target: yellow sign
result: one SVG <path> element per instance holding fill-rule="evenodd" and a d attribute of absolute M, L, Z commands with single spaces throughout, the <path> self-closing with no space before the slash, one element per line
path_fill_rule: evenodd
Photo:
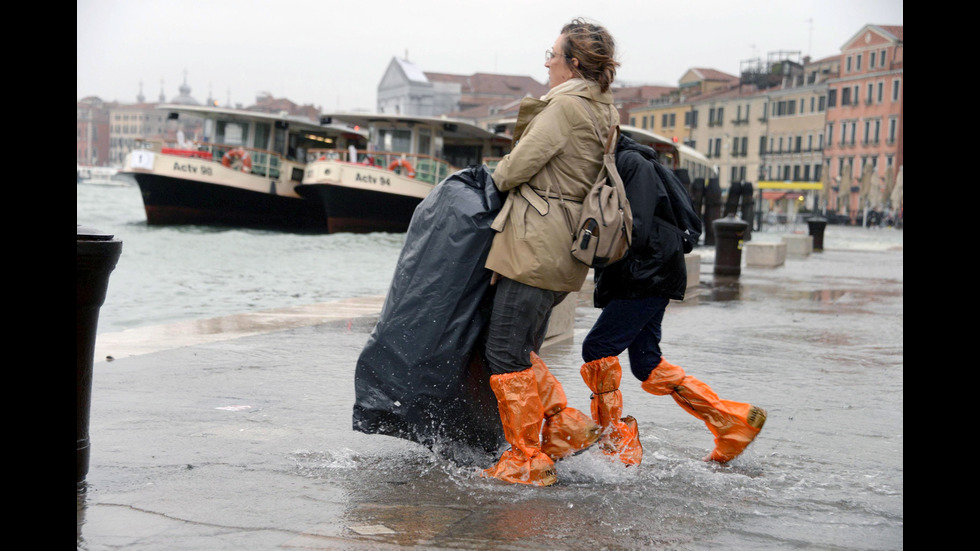
<path fill-rule="evenodd" d="M 759 189 L 799 190 L 819 190 L 823 189 L 823 184 L 819 182 L 785 181 L 759 181 L 756 186 Z"/>

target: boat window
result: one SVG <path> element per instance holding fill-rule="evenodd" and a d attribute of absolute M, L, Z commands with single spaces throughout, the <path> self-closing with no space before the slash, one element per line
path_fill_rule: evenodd
<path fill-rule="evenodd" d="M 383 151 L 400 152 L 411 153 L 411 130 L 386 129 L 379 130 L 380 145 Z"/>
<path fill-rule="evenodd" d="M 426 155 L 432 155 L 431 148 L 431 131 L 428 129 L 420 129 L 418 136 L 418 153 Z"/>
<path fill-rule="evenodd" d="M 269 143 L 269 139 L 271 131 L 269 123 L 255 123 L 255 137 L 253 143 L 255 148 L 270 149 Z M 273 150 L 278 152 L 282 150 L 281 144 L 276 143 L 276 146 Z"/>
<path fill-rule="evenodd" d="M 247 125 L 240 123 L 225 121 L 217 121 L 216 143 L 220 144 L 235 145 L 245 145 L 248 138 L 248 129 Z"/>
<path fill-rule="evenodd" d="M 431 155 L 438 158 L 442 158 L 444 154 L 443 152 L 444 148 L 444 139 L 441 133 L 437 132 L 435 138 L 435 147 Z"/>

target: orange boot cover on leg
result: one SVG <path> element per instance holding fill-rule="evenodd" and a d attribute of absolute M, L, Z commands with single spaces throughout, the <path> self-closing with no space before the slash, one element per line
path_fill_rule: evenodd
<path fill-rule="evenodd" d="M 544 413 L 544 421 L 541 440 L 543 452 L 555 461 L 581 452 L 598 442 L 602 430 L 593 420 L 577 409 L 567 407 L 567 398 L 559 381 L 551 374 L 543 360 L 532 351 L 530 356 Z"/>
<path fill-rule="evenodd" d="M 540 432 L 543 416 L 543 411 L 534 374 L 531 368 L 518 372 L 490 376 L 490 384 L 498 402 L 498 406 L 505 438 L 511 444 L 511 448 L 504 452 L 495 466 L 482 472 L 484 476 L 492 477 L 508 482 L 544 486 L 554 484 L 557 480 L 553 461 L 541 451 Z"/>
<path fill-rule="evenodd" d="M 759 433 L 766 420 L 766 410 L 750 404 L 721 400 L 708 385 L 693 377 L 686 375 L 681 367 L 667 363 L 663 358 L 646 381 L 642 382 L 642 389 L 656 395 L 671 395 L 682 408 L 703 421 L 715 437 L 715 449 L 703 459 L 724 463 L 733 459 L 743 452 Z"/>
<path fill-rule="evenodd" d="M 622 402 L 622 394 L 619 388 L 622 371 L 618 358 L 613 356 L 600 359 L 584 364 L 581 369 L 583 379 L 592 392 L 591 410 L 592 418 L 603 428 L 603 438 L 600 445 L 606 455 L 617 455 L 625 465 L 640 465 L 642 458 L 642 446 L 639 439 L 637 422 L 632 416 L 621 417 L 623 407 Z"/>

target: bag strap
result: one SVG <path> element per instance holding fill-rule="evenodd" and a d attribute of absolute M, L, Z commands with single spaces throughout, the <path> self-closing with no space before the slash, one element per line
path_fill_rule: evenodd
<path fill-rule="evenodd" d="M 599 131 L 600 127 L 596 116 L 590 104 L 592 102 L 581 96 L 576 96 L 583 102 L 593 124 L 593 129 L 600 143 L 605 142 L 604 159 L 596 179 L 596 183 L 602 181 L 604 175 L 608 177 L 607 161 L 610 155 L 614 153 L 620 130 L 610 112 L 610 133 L 604 141 Z M 548 186 L 545 192 L 545 202 L 550 195 L 551 189 L 554 185 L 558 195 L 562 212 L 566 220 L 570 235 L 574 238 L 577 231 L 578 222 L 571 219 L 571 214 L 565 202 L 560 185 L 556 185 L 558 181 L 554 174 L 552 166 L 548 163 L 544 166 L 548 174 Z M 625 190 L 621 180 L 618 176 L 614 179 L 614 186 L 618 189 L 620 199 L 625 198 Z M 613 167 L 616 168 L 613 160 Z"/>
<path fill-rule="evenodd" d="M 616 169 L 615 164 L 615 148 L 617 144 L 621 130 L 619 126 L 615 121 L 614 115 L 610 111 L 610 131 L 605 141 L 605 148 L 603 164 L 596 182 L 600 181 L 604 172 L 617 190 L 620 201 L 620 207 L 627 211 L 629 208 L 628 202 L 624 203 L 626 199 L 625 187 L 617 171 L 613 174 Z M 584 102 L 587 111 L 592 119 L 596 135 L 599 139 L 600 143 L 604 143 L 599 131 L 599 127 L 597 119 L 590 105 L 590 102 L 583 97 L 577 96 Z M 605 217 L 605 212 L 601 214 Z"/>
<path fill-rule="evenodd" d="M 610 133 L 604 141 L 599 132 L 599 124 L 596 116 L 590 104 L 592 102 L 581 96 L 576 96 L 584 103 L 586 110 L 590 117 L 593 123 L 593 128 L 600 143 L 605 145 L 604 154 L 615 153 L 615 145 L 618 141 L 619 125 L 615 123 L 614 117 L 610 111 Z M 614 141 L 612 139 L 615 133 L 618 140 Z"/>

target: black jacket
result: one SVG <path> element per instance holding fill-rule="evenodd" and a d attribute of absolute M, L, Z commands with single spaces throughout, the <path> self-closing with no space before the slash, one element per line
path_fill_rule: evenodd
<path fill-rule="evenodd" d="M 666 182 L 651 161 L 656 162 L 657 154 L 652 148 L 640 144 L 626 136 L 622 136 L 617 146 L 616 165 L 624 183 L 633 216 L 632 243 L 628 254 L 620 261 L 604 268 L 595 270 L 594 305 L 601 308 L 614 299 L 631 299 L 658 296 L 679 300 L 683 299 L 687 286 L 687 270 L 684 255 L 692 249 L 689 244 L 685 252 L 684 240 L 675 227 L 680 214 L 674 211 L 666 189 L 668 185 L 681 186 L 682 193 L 688 193 L 679 182 Z M 656 221 L 655 216 L 662 220 Z"/>

